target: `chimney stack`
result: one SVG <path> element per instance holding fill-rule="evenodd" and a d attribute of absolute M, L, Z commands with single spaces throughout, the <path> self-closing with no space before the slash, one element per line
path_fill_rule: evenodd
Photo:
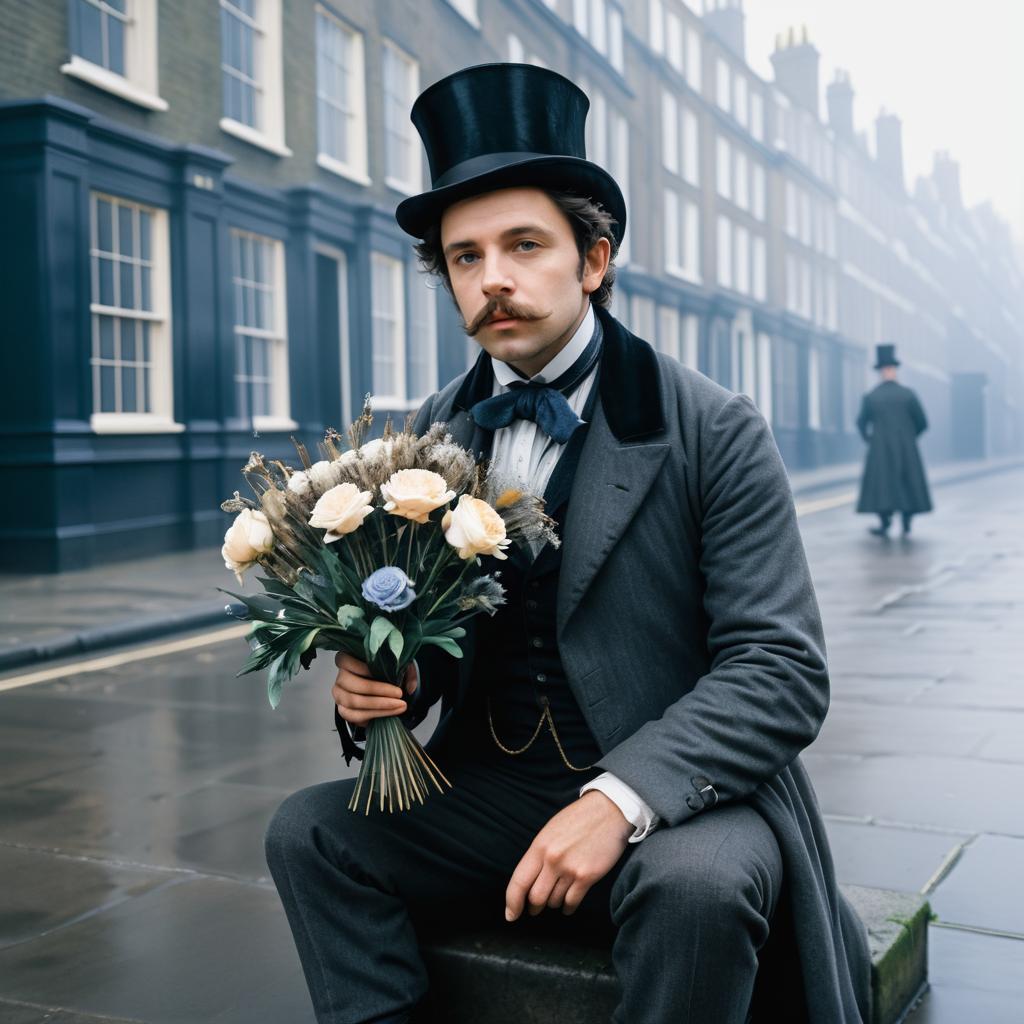
<path fill-rule="evenodd" d="M 960 173 L 958 163 L 950 157 L 949 151 L 943 151 L 935 152 L 932 176 L 941 202 L 952 210 L 957 211 L 962 208 L 962 200 L 960 188 Z"/>
<path fill-rule="evenodd" d="M 848 72 L 837 69 L 835 75 L 834 81 L 828 85 L 827 90 L 828 121 L 830 125 L 837 135 L 851 140 L 854 134 L 853 119 L 853 107 L 854 93 Z"/>
<path fill-rule="evenodd" d="M 807 29 L 804 25 L 799 38 L 791 27 L 787 34 L 776 36 L 776 48 L 771 56 L 776 84 L 793 102 L 819 116 L 819 52 L 808 40 Z"/>
<path fill-rule="evenodd" d="M 745 16 L 741 0 L 706 0 L 703 16 L 703 20 L 708 29 L 712 32 L 730 49 L 745 61 Z"/>
<path fill-rule="evenodd" d="M 901 130 L 901 121 L 895 114 L 887 113 L 883 108 L 876 119 L 876 160 L 882 175 L 901 191 L 905 191 Z"/>

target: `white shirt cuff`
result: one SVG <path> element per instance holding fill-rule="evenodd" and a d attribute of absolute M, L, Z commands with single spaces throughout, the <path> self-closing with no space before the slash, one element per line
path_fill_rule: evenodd
<path fill-rule="evenodd" d="M 628 822 L 635 826 L 635 832 L 627 841 L 634 844 L 645 838 L 660 824 L 660 820 L 655 813 L 633 789 L 609 772 L 605 772 L 583 786 L 580 791 L 580 796 L 590 790 L 598 790 L 614 802 Z"/>

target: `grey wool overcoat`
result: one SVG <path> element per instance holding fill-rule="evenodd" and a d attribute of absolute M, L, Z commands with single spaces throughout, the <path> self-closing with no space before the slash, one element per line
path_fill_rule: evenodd
<path fill-rule="evenodd" d="M 896 511 L 915 514 L 930 511 L 932 504 L 922 461 L 916 439 L 928 426 L 923 408 L 914 391 L 894 381 L 885 381 L 864 396 L 857 421 L 858 430 L 868 446 L 857 508 L 859 513 L 891 513 Z"/>
<path fill-rule="evenodd" d="M 596 309 L 604 331 L 597 404 L 582 450 L 564 523 L 563 558 L 557 595 L 557 640 L 567 679 L 603 755 L 598 764 L 634 788 L 670 827 L 686 827 L 687 819 L 732 801 L 748 801 L 771 826 L 782 852 L 793 938 L 785 969 L 803 990 L 812 1023 L 858 1024 L 869 1019 L 869 959 L 863 926 L 836 886 L 831 855 L 815 795 L 798 755 L 818 734 L 830 699 L 820 616 L 798 528 L 788 478 L 769 428 L 749 399 L 727 391 L 632 335 L 605 310 Z M 459 443 L 479 449 L 479 432 L 466 410 L 493 388 L 489 359 L 483 352 L 476 365 L 423 403 L 414 423 L 417 433 L 442 420 Z M 441 699 L 441 721 L 427 749 L 435 746 L 458 711 L 471 675 L 473 630 L 469 630 L 463 659 L 444 672 L 426 671 L 414 718 L 421 721 L 429 705 Z"/>

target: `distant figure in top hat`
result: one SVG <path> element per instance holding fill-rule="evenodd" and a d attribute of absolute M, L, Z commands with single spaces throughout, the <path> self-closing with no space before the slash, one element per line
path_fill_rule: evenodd
<path fill-rule="evenodd" d="M 864 396 L 857 422 L 859 432 L 869 446 L 861 484 L 857 513 L 877 513 L 881 523 L 868 531 L 879 537 L 887 537 L 894 512 L 902 515 L 902 536 L 910 535 L 912 515 L 930 511 L 932 507 L 928 486 L 916 439 L 928 426 L 921 403 L 914 391 L 896 381 L 898 362 L 893 344 L 877 345 L 876 370 L 880 372 L 881 383 Z"/>
<path fill-rule="evenodd" d="M 360 757 L 361 728 L 374 718 L 398 714 L 414 726 L 438 703 L 441 717 L 427 747 L 454 787 L 403 814 L 365 816 L 346 809 L 355 780 L 328 781 L 293 793 L 276 812 L 266 834 L 267 860 L 285 905 L 319 1024 L 406 1024 L 433 1002 L 434 1021 L 485 1019 L 454 1014 L 431 986 L 419 941 L 468 918 L 530 939 L 536 929 L 575 926 L 610 939 L 619 988 L 616 1024 L 743 1024 L 750 1019 L 860 1024 L 869 1016 L 869 958 L 864 927 L 836 884 L 826 829 L 799 754 L 817 735 L 828 706 L 829 682 L 820 620 L 785 469 L 767 424 L 749 398 L 728 391 L 629 332 L 608 310 L 627 209 L 616 181 L 585 155 L 586 94 L 549 69 L 510 63 L 465 68 L 427 88 L 411 109 L 430 161 L 432 190 L 403 200 L 395 212 L 425 267 L 440 279 L 480 351 L 475 364 L 422 403 L 413 427 L 420 434 L 433 422 L 544 500 L 562 543 L 511 551 L 500 567 L 508 601 L 492 616 L 469 620 L 461 661 L 425 647 L 403 689 L 372 678 L 366 664 L 342 653 L 331 695 L 345 757 Z M 509 1017 L 508 992 L 495 992 Z"/>

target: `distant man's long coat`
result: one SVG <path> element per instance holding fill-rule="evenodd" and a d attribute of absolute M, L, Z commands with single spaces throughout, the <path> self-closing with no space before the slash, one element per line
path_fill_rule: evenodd
<path fill-rule="evenodd" d="M 767 820 L 784 856 L 785 892 L 795 940 L 783 959 L 786 982 L 803 989 L 812 1022 L 855 1024 L 869 1019 L 869 958 L 863 925 L 837 889 L 826 834 L 813 790 L 798 755 L 818 735 L 830 698 L 820 616 L 795 516 L 788 478 L 769 428 L 748 397 L 732 394 L 630 334 L 603 309 L 596 309 L 604 330 L 597 407 L 582 450 L 567 511 L 557 607 L 557 644 L 569 683 L 603 755 L 598 765 L 631 785 L 670 827 L 682 827 L 696 813 L 713 813 L 716 803 L 746 800 Z M 476 366 L 424 402 L 414 425 L 418 433 L 437 421 L 447 422 L 456 441 L 474 449 L 479 435 L 467 409 L 492 391 L 490 360 L 483 352 Z M 439 697 L 442 717 L 427 749 L 436 748 L 465 697 L 474 649 L 472 628 L 466 637 L 466 657 L 446 671 L 426 671 L 413 725 Z M 718 800 L 699 797 L 697 780 L 712 784 Z"/>
<path fill-rule="evenodd" d="M 916 514 L 930 511 L 932 507 L 928 486 L 916 439 L 927 427 L 927 420 L 923 409 L 914 391 L 894 381 L 884 381 L 864 396 L 857 422 L 859 432 L 869 446 L 861 482 L 857 513 L 887 513 L 900 512 Z"/>

